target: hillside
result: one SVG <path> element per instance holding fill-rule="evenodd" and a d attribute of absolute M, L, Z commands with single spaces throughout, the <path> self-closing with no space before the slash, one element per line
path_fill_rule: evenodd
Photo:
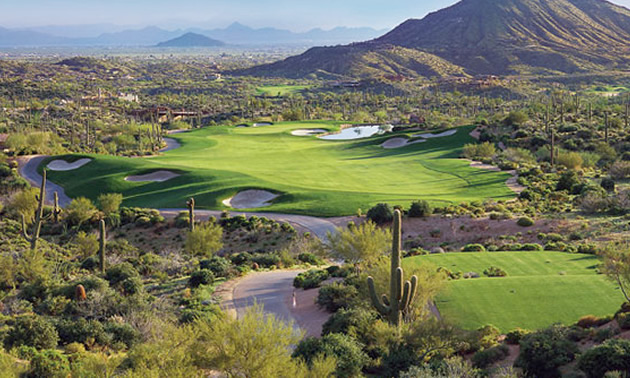
<path fill-rule="evenodd" d="M 157 44 L 157 47 L 216 47 L 225 45 L 223 42 L 210 38 L 200 34 L 192 33 L 187 33 L 179 37 L 163 42 Z"/>
<path fill-rule="evenodd" d="M 305 72 L 329 71 L 339 74 L 362 77 L 390 73 L 394 66 L 399 73 L 407 72 L 414 76 L 426 76 L 427 72 L 446 72 L 438 67 L 450 62 L 450 67 L 459 66 L 469 74 L 501 74 L 537 71 L 568 73 L 609 68 L 627 68 L 630 64 L 630 10 L 602 0 L 464 0 L 452 6 L 430 14 L 420 20 L 412 19 L 405 22 L 384 36 L 368 42 L 346 46 L 311 49 L 299 57 L 292 57 L 283 62 L 247 70 L 246 74 L 296 77 Z M 429 69 L 416 69 L 417 59 L 408 59 L 412 51 L 421 52 L 422 57 L 419 61 L 429 62 Z M 366 68 L 361 62 L 365 56 L 377 55 L 383 59 L 372 61 Z M 440 58 L 429 58 L 431 54 Z"/>

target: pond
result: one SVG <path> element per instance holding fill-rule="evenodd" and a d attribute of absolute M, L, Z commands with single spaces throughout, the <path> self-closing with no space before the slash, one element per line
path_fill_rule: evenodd
<path fill-rule="evenodd" d="M 380 135 L 384 134 L 393 130 L 393 126 L 389 125 L 370 125 L 368 126 L 359 126 L 349 127 L 342 130 L 338 133 L 321 136 L 320 138 L 326 140 L 351 140 L 356 139 L 367 138 L 377 134 Z"/>

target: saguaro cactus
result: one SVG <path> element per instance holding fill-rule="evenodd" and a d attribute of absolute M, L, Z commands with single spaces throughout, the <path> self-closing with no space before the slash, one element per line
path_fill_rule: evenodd
<path fill-rule="evenodd" d="M 187 205 L 189 213 L 189 228 L 191 232 L 194 230 L 195 224 L 195 219 L 194 212 L 195 202 L 194 198 L 190 198 L 187 202 Z"/>
<path fill-rule="evenodd" d="M 415 297 L 418 280 L 416 275 L 412 276 L 410 281 L 403 281 L 403 270 L 401 266 L 401 240 L 402 236 L 401 229 L 401 214 L 400 210 L 395 210 L 394 217 L 393 244 L 391 256 L 390 287 L 390 296 L 382 294 L 382 301 L 378 298 L 373 278 L 368 276 L 368 285 L 369 291 L 373 305 L 382 315 L 387 316 L 390 323 L 397 326 L 402 322 L 402 316 L 404 312 L 408 310 L 410 304 Z"/>
<path fill-rule="evenodd" d="M 54 195 L 54 199 L 53 210 L 52 215 L 53 213 L 54 222 L 57 223 L 59 222 L 59 215 L 60 215 L 62 211 L 60 207 L 59 208 L 58 194 L 55 190 Z"/>
<path fill-rule="evenodd" d="M 39 238 L 42 224 L 43 222 L 43 212 L 45 200 L 46 186 L 46 170 L 44 170 L 42 174 L 42 180 L 40 190 L 40 194 L 36 196 L 38 203 L 38 207 L 35 216 L 35 220 L 33 224 L 33 228 L 30 234 L 28 233 L 27 228 L 25 217 L 26 216 L 22 215 L 22 234 L 26 241 L 30 242 L 31 246 L 31 250 L 35 250 L 37 246 L 37 242 Z"/>
<path fill-rule="evenodd" d="M 106 244 L 106 227 L 105 222 L 104 220 L 100 220 L 100 229 L 99 248 L 99 252 L 100 268 L 102 273 L 104 274 L 106 270 L 105 252 Z"/>

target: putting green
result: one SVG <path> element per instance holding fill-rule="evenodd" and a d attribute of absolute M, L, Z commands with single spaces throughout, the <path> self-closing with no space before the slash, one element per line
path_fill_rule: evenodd
<path fill-rule="evenodd" d="M 384 149 L 379 145 L 390 138 L 404 136 L 402 132 L 364 139 L 345 141 L 333 141 L 321 140 L 314 136 L 291 136 L 293 130 L 314 128 L 334 131 L 340 129 L 339 122 L 284 122 L 270 126 L 239 128 L 223 126 L 206 128 L 173 136 L 183 147 L 152 158 L 127 158 L 98 155 L 73 155 L 48 159 L 75 159 L 89 156 L 93 161 L 77 170 L 64 172 L 49 172 L 49 178 L 64 187 L 70 197 L 85 196 L 94 200 L 101 193 L 116 192 L 124 194 L 124 204 L 157 208 L 183 208 L 187 198 L 194 195 L 198 208 L 224 209 L 223 200 L 247 189 L 263 189 L 280 195 L 265 211 L 326 216 L 354 215 L 360 207 L 364 212 L 376 203 L 385 202 L 407 206 L 414 200 L 425 199 L 436 205 L 493 198 L 506 199 L 513 198 L 515 194 L 504 185 L 510 174 L 471 168 L 467 162 L 458 158 L 462 146 L 473 141 L 469 134 L 473 127 L 461 127 L 454 136 L 438 138 L 396 149 Z M 127 182 L 124 177 L 150 173 L 159 170 L 170 170 L 180 175 L 165 182 Z"/>
<path fill-rule="evenodd" d="M 404 264 L 409 266 L 427 263 L 446 268 L 453 272 L 477 272 L 482 278 L 449 281 L 446 290 L 436 298 L 436 304 L 443 317 L 467 329 L 474 329 L 490 324 L 506 332 L 518 327 L 533 330 L 546 327 L 555 323 L 570 325 L 586 315 L 606 316 L 612 314 L 619 309 L 624 299 L 617 286 L 613 284 L 603 275 L 597 274 L 597 266 L 601 263 L 597 256 L 554 252 L 490 252 L 486 253 L 450 253 L 438 255 L 422 256 L 405 259 Z M 496 278 L 483 277 L 483 271 L 492 266 L 499 267 L 507 272 L 508 277 Z"/>

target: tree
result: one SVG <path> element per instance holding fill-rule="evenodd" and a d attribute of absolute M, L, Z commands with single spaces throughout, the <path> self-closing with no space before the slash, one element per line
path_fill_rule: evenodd
<path fill-rule="evenodd" d="M 576 344 L 567 338 L 568 333 L 568 329 L 558 326 L 552 326 L 550 328 L 527 335 L 520 341 L 521 351 L 514 365 L 523 368 L 527 377 L 552 378 L 560 377 L 559 367 L 572 362 L 578 350 Z"/>
<path fill-rule="evenodd" d="M 98 214 L 98 211 L 94 204 L 88 199 L 84 197 L 78 197 L 80 198 L 73 199 L 67 209 L 67 218 L 70 224 L 77 225 L 79 226 L 85 222 L 90 220 Z"/>
<path fill-rule="evenodd" d="M 618 285 L 626 301 L 630 303 L 630 249 L 627 245 L 609 244 L 600 253 L 603 258 L 603 272 L 613 281 Z"/>
<path fill-rule="evenodd" d="M 390 205 L 384 203 L 380 203 L 375 206 L 369 209 L 366 215 L 367 218 L 373 222 L 380 225 L 391 222 L 393 219 L 393 210 Z"/>
<path fill-rule="evenodd" d="M 85 259 L 86 258 L 93 255 L 97 251 L 99 246 L 99 242 L 95 234 L 87 234 L 82 231 L 77 234 L 74 242 L 74 246 L 77 254 L 78 255 Z"/>
<path fill-rule="evenodd" d="M 123 200 L 122 194 L 116 193 L 109 193 L 107 194 L 102 194 L 98 197 L 99 209 L 107 216 L 118 211 Z"/>
<path fill-rule="evenodd" d="M 38 205 L 37 196 L 37 190 L 34 188 L 29 188 L 16 192 L 10 199 L 6 210 L 9 214 L 19 217 L 24 216 L 26 222 L 30 224 L 33 222 Z"/>
<path fill-rule="evenodd" d="M 208 222 L 200 225 L 193 230 L 188 232 L 187 238 L 185 244 L 185 248 L 188 253 L 195 256 L 202 256 L 209 257 L 213 254 L 221 249 L 223 245 L 222 239 L 223 235 L 223 229 L 217 224 Z"/>
<path fill-rule="evenodd" d="M 196 339 L 191 348 L 191 353 L 196 364 L 203 369 L 217 370 L 232 377 L 262 377 L 292 376 L 295 372 L 296 366 L 290 355 L 291 346 L 297 344 L 301 335 L 294 330 L 292 324 L 287 324 L 271 315 L 263 312 L 262 306 L 256 304 L 249 308 L 241 319 L 237 320 L 226 317 L 211 322 L 199 321 L 194 325 L 196 335 Z"/>
<path fill-rule="evenodd" d="M 354 226 L 344 229 L 339 228 L 335 233 L 327 233 L 328 243 L 328 251 L 330 256 L 336 259 L 343 260 L 349 263 L 356 265 L 370 266 L 378 260 L 388 249 L 389 244 L 392 239 L 391 232 L 377 227 L 374 223 L 368 221 L 358 226 Z"/>

